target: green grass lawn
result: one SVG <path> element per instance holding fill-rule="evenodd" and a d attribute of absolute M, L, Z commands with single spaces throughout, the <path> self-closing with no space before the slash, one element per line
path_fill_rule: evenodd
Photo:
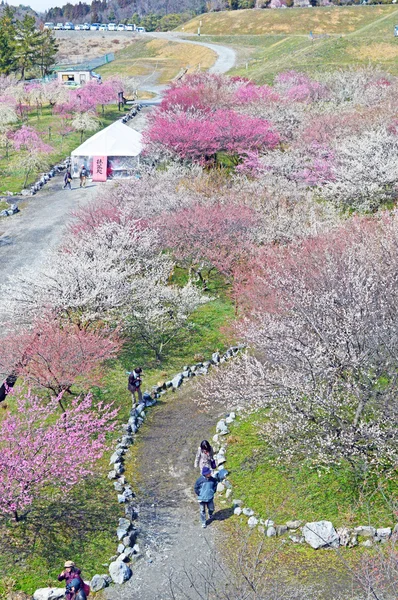
<path fill-rule="evenodd" d="M 393 513 L 394 507 L 393 499 L 397 496 L 398 482 L 380 480 L 368 484 L 361 492 L 359 483 L 346 463 L 341 466 L 321 475 L 304 465 L 296 464 L 288 468 L 273 465 L 270 460 L 270 454 L 265 440 L 257 434 L 256 424 L 267 418 L 265 413 L 258 413 L 245 419 L 238 420 L 232 427 L 228 445 L 227 464 L 234 491 L 234 497 L 243 499 L 245 503 L 263 518 L 270 518 L 278 524 L 284 524 L 286 520 L 299 519 L 304 521 L 331 520 L 335 526 L 353 526 L 370 523 L 380 527 L 394 525 L 396 518 Z"/>
<path fill-rule="evenodd" d="M 54 147 L 54 152 L 49 155 L 48 160 L 49 165 L 52 165 L 68 156 L 73 149 L 80 145 L 81 141 L 80 133 L 72 132 L 63 138 L 60 134 L 63 126 L 59 115 L 53 115 L 50 106 L 44 106 L 39 116 L 34 108 L 28 116 L 27 125 L 31 126 L 43 133 L 43 141 Z M 3 155 L 0 159 L 0 194 L 9 191 L 16 193 L 20 192 L 23 186 L 25 175 L 19 164 L 20 153 L 11 151 L 6 159 L 3 149 Z M 105 108 L 105 113 L 99 115 L 100 128 L 108 126 L 123 114 L 117 110 L 117 105 L 107 105 Z M 27 187 L 37 180 L 38 173 L 32 173 L 29 177 Z M 83 141 L 95 133 L 96 132 L 87 132 L 83 137 Z M 129 109 L 125 107 L 123 113 Z"/>

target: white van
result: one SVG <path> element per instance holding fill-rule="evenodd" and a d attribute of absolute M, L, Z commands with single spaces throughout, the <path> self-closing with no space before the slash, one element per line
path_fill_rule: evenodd
<path fill-rule="evenodd" d="M 55 26 L 56 25 L 52 22 L 48 22 L 44 24 L 43 28 L 46 30 L 54 30 Z"/>
<path fill-rule="evenodd" d="M 108 31 L 116 31 L 117 29 L 117 25 L 114 23 L 108 23 Z"/>
<path fill-rule="evenodd" d="M 136 31 L 140 33 L 145 33 L 146 31 L 144 27 L 138 27 L 137 26 Z"/>

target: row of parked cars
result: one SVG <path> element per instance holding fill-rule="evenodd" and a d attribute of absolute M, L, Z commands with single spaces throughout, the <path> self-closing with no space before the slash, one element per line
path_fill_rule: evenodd
<path fill-rule="evenodd" d="M 60 23 L 48 22 L 44 24 L 44 29 L 53 30 L 71 30 L 112 31 L 136 31 L 141 33 L 145 32 L 145 28 L 141 27 L 136 27 L 135 24 L 120 24 L 110 23 L 106 24 L 94 23 L 88 24 L 90 23 L 78 24 L 74 25 L 72 22 Z"/>

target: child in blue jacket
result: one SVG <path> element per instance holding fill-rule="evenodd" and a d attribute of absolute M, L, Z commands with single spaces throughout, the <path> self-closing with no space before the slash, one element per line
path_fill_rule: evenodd
<path fill-rule="evenodd" d="M 210 467 L 204 466 L 201 471 L 202 475 L 197 480 L 195 484 L 194 490 L 197 496 L 200 507 L 200 514 L 201 524 L 203 528 L 206 528 L 206 506 L 208 511 L 209 520 L 211 520 L 214 510 L 214 496 L 217 488 L 217 484 L 221 481 L 222 478 L 218 472 L 213 476 Z"/>

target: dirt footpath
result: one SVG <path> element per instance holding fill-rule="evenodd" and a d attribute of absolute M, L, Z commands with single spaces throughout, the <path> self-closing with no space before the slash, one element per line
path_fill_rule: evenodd
<path fill-rule="evenodd" d="M 173 584 L 173 597 L 170 591 L 170 578 L 180 585 L 185 579 L 184 570 L 203 571 L 206 560 L 214 551 L 219 522 L 231 513 L 216 501 L 215 520 L 205 530 L 200 527 L 198 502 L 192 488 L 199 474 L 199 470 L 193 468 L 196 450 L 202 439 L 212 439 L 217 416 L 198 412 L 193 400 L 195 382 L 187 384 L 178 392 L 165 395 L 158 406 L 150 410 L 148 422 L 138 433 L 138 445 L 133 451 L 135 455 L 136 483 L 132 485 L 136 490 L 140 514 L 137 524 L 141 529 L 139 543 L 142 557 L 134 566 L 132 580 L 121 586 L 113 586 L 104 591 L 109 600 L 127 599 L 132 600 L 160 600 L 196 598 L 191 589 L 181 591 Z"/>

